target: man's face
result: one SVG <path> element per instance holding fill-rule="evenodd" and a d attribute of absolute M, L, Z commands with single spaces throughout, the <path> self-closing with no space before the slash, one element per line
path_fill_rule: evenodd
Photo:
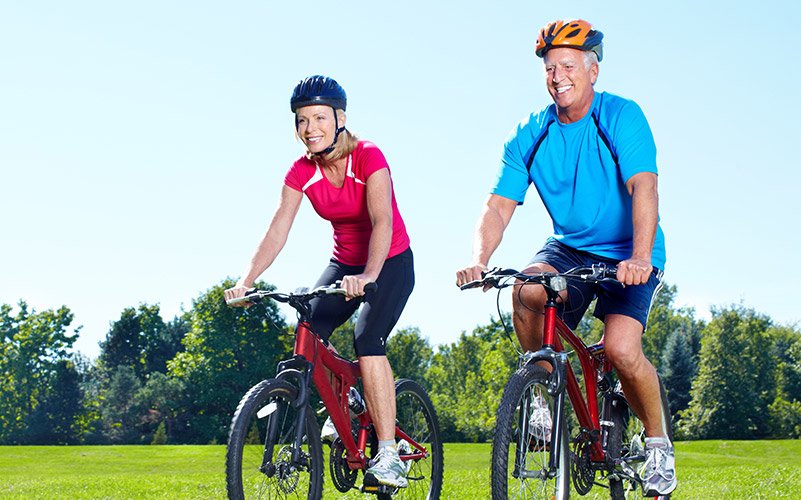
<path fill-rule="evenodd" d="M 582 50 L 567 48 L 554 48 L 547 51 L 544 57 L 544 61 L 546 77 L 546 86 L 560 113 L 570 115 L 571 112 L 580 112 L 586 106 L 585 113 L 591 103 L 594 94 L 593 87 L 598 75 L 598 64 L 590 64 L 589 69 L 585 65 L 585 56 Z"/>

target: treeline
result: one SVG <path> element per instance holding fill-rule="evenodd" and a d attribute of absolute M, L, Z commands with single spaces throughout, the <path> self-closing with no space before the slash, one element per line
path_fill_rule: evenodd
<path fill-rule="evenodd" d="M 157 305 L 141 305 L 125 309 L 109 329 L 96 360 L 90 361 L 71 349 L 80 331 L 70 328 L 74 317 L 67 307 L 37 313 L 21 301 L 18 306 L 0 305 L 0 444 L 102 444 L 225 443 L 230 418 L 242 394 L 257 381 L 274 375 L 276 363 L 291 354 L 293 325 L 288 324 L 273 302 L 246 309 L 230 308 L 223 303 L 223 290 L 234 283 L 226 280 L 194 299 L 190 311 L 165 322 Z M 709 323 L 696 319 L 694 310 L 674 307 L 676 287 L 666 287 L 653 306 L 643 347 L 666 383 L 677 439 L 752 439 L 801 437 L 801 333 L 797 328 L 775 325 L 770 318 L 740 305 L 714 309 Z M 400 329 L 390 337 L 387 348 L 396 377 L 414 378 L 427 388 L 438 411 L 445 441 L 481 442 L 492 438 L 495 411 L 504 385 L 517 365 L 516 340 L 508 338 L 499 319 L 492 319 L 451 343 L 434 348 L 417 328 Z M 331 341 L 344 356 L 353 356 L 352 337 L 353 323 L 347 323 L 334 334 Z M 578 328 L 586 342 L 600 339 L 602 324 L 587 316 Z"/>

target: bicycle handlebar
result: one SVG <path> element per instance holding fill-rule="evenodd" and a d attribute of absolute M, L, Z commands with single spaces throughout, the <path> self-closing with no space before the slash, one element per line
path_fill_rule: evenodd
<path fill-rule="evenodd" d="M 338 281 L 333 284 L 320 286 L 310 291 L 304 288 L 292 293 L 285 293 L 260 290 L 254 288 L 248 291 L 245 296 L 232 299 L 226 302 L 229 306 L 244 303 L 256 303 L 260 302 L 265 298 L 270 298 L 279 302 L 286 303 L 290 303 L 294 302 L 307 304 L 311 299 L 325 295 L 346 295 L 346 290 L 340 287 L 342 281 Z M 371 282 L 364 285 L 364 291 L 369 292 L 377 290 L 377 283 Z"/>
<path fill-rule="evenodd" d="M 494 268 L 482 273 L 482 279 L 472 281 L 460 286 L 461 290 L 480 287 L 487 285 L 500 289 L 518 284 L 540 284 L 556 291 L 561 291 L 567 289 L 567 280 L 580 281 L 598 284 L 603 283 L 613 283 L 624 286 L 616 277 L 618 268 L 604 264 L 596 264 L 591 266 L 573 268 L 563 273 L 553 273 L 547 272 L 531 275 L 523 273 L 513 269 Z M 508 278 L 515 278 L 523 283 L 519 283 Z"/>

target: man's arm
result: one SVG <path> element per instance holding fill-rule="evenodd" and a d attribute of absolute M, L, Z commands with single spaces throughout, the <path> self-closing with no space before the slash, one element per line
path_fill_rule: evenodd
<path fill-rule="evenodd" d="M 638 285 L 648 282 L 652 269 L 651 259 L 658 221 L 658 200 L 657 175 L 650 172 L 640 172 L 629 179 L 626 186 L 632 199 L 633 247 L 631 257 L 618 265 L 618 280 L 628 285 Z"/>
<path fill-rule="evenodd" d="M 473 255 L 471 264 L 465 268 L 457 271 L 457 285 L 461 285 L 481 278 L 481 272 L 486 270 L 491 256 L 500 244 L 504 232 L 517 206 L 517 201 L 494 194 L 489 196 L 483 207 L 482 213 L 477 223 L 473 241 Z"/>

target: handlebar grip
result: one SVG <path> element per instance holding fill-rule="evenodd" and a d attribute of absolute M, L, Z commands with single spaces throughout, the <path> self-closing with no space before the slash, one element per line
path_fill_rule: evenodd
<path fill-rule="evenodd" d="M 378 287 L 377 283 L 374 282 L 370 282 L 366 284 L 365 283 L 364 290 L 365 293 L 369 292 L 373 292 L 377 291 Z"/>
<path fill-rule="evenodd" d="M 255 295 L 253 296 L 247 296 L 235 298 L 225 302 L 230 306 L 243 303 L 254 303 L 259 301 L 260 297 Z"/>
<path fill-rule="evenodd" d="M 459 286 L 460 290 L 464 290 L 481 287 L 483 286 L 484 282 L 483 280 L 475 280 L 470 282 L 469 282 Z"/>

